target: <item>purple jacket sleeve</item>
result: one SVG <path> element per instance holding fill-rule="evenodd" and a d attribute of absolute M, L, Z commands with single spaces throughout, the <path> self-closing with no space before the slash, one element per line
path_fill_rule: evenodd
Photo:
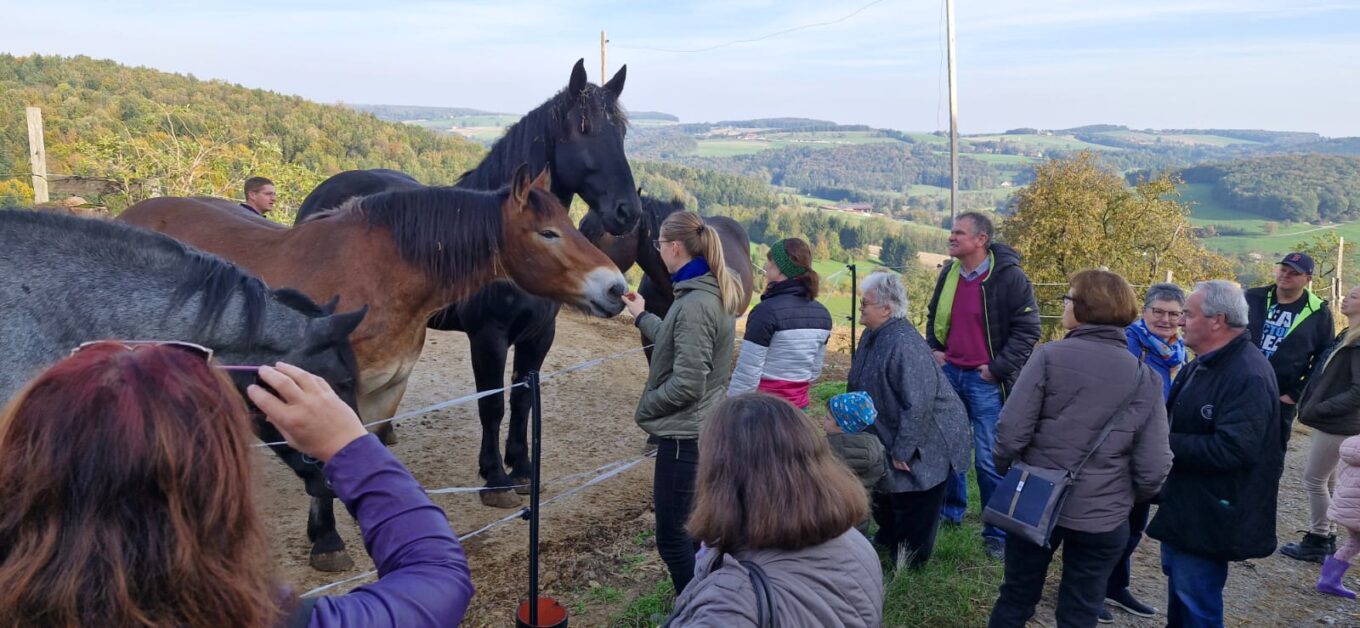
<path fill-rule="evenodd" d="M 313 611 L 309 626 L 315 628 L 346 626 L 395 627 L 429 627 L 458 626 L 474 592 L 467 560 L 443 510 L 431 502 L 420 485 L 377 438 L 370 434 L 358 439 L 337 453 L 323 469 L 331 487 L 360 525 L 365 545 L 379 572 L 379 580 L 340 596 L 320 598 Z"/>

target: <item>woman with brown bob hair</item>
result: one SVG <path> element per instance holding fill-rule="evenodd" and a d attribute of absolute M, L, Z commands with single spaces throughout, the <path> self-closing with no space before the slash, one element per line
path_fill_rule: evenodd
<path fill-rule="evenodd" d="M 280 584 L 263 523 L 255 509 L 252 467 L 258 455 L 247 409 L 228 378 L 210 364 L 208 352 L 191 345 L 108 341 L 83 347 L 36 378 L 0 413 L 0 616 L 5 626 L 334 626 L 349 623 L 370 626 L 451 626 L 459 623 L 472 593 L 466 561 L 443 512 L 429 501 L 417 483 L 321 379 L 289 365 L 259 368 L 259 375 L 278 395 L 252 385 L 250 395 L 297 449 L 324 462 L 327 481 L 358 520 L 381 579 L 348 595 L 302 601 Z"/>
<path fill-rule="evenodd" d="M 882 576 L 876 551 L 853 526 L 868 515 L 867 495 L 857 478 L 832 452 L 823 433 L 799 410 L 781 398 L 756 393 L 726 399 L 710 416 L 701 435 L 695 507 L 688 524 L 689 533 L 704 543 L 691 584 L 681 594 L 667 625 L 756 625 L 761 615 L 757 587 L 776 626 L 876 626 L 881 623 L 883 594 Z"/>
<path fill-rule="evenodd" d="M 1139 317 L 1138 300 L 1127 282 L 1120 275 L 1104 270 L 1085 270 L 1072 277 L 1061 320 L 1068 333 L 1064 339 L 1038 346 L 1020 372 L 1013 391 L 1000 413 L 993 452 L 997 470 L 1004 475 L 1015 461 L 1048 469 L 1080 470 L 1066 496 L 1046 547 L 1012 535 L 1006 543 L 1004 577 L 988 626 L 1022 628 L 1034 614 L 1053 555 L 1061 545 L 1064 557 L 1055 618 L 1058 626 L 1095 626 L 1101 613 L 1107 580 L 1121 557 L 1129 535 L 1128 517 L 1135 503 L 1156 496 L 1171 469 L 1169 430 L 1160 377 L 1128 351 L 1124 328 Z"/>

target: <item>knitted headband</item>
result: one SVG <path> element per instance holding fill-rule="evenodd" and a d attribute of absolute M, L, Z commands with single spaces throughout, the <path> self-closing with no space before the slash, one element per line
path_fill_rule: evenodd
<path fill-rule="evenodd" d="M 775 264 L 782 274 L 789 278 L 794 278 L 806 274 L 809 270 L 793 261 L 786 250 L 785 241 L 781 240 L 770 246 L 770 258 Z"/>

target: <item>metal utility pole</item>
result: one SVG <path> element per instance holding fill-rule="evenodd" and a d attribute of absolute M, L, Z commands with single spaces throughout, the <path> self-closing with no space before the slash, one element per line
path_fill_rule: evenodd
<path fill-rule="evenodd" d="M 600 36 L 600 44 L 601 72 L 599 78 L 599 82 L 602 86 L 607 80 L 606 64 L 607 56 L 607 43 L 606 32 L 602 29 Z"/>
<path fill-rule="evenodd" d="M 956 66 L 955 36 L 954 21 L 953 0 L 945 0 L 947 24 L 947 64 L 949 95 L 950 123 L 950 151 L 951 159 L 950 214 L 951 227 L 956 214 L 959 164 L 958 146 Z"/>

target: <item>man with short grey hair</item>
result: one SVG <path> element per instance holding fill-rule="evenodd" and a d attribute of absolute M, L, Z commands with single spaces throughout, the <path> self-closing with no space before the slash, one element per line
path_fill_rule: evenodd
<path fill-rule="evenodd" d="M 1169 397 L 1170 443 L 1174 458 L 1171 472 L 1162 490 L 1159 509 L 1146 533 L 1162 542 L 1161 563 L 1168 582 L 1168 626 L 1223 626 L 1223 591 L 1230 562 L 1268 556 L 1275 550 L 1277 496 L 1287 441 L 1286 423 L 1280 417 L 1275 371 L 1247 334 L 1248 308 L 1241 288 L 1231 281 L 1211 281 L 1198 284 L 1185 305 L 1185 342 L 1199 356 L 1178 375 Z"/>
<path fill-rule="evenodd" d="M 974 463 L 981 506 L 987 504 L 1003 477 L 996 471 L 992 455 L 998 418 L 1004 400 L 1040 336 L 1040 320 L 1031 282 L 1020 267 L 1021 255 L 1009 246 L 994 242 L 994 227 L 989 216 L 978 212 L 964 212 L 954 220 L 948 242 L 951 260 L 941 269 L 927 312 L 926 337 L 936 360 L 965 404 L 973 431 Z M 962 472 L 949 479 L 942 515 L 947 523 L 960 524 L 968 506 L 966 475 Z M 991 525 L 983 525 L 984 549 L 996 560 L 1003 560 L 1005 532 Z"/>

